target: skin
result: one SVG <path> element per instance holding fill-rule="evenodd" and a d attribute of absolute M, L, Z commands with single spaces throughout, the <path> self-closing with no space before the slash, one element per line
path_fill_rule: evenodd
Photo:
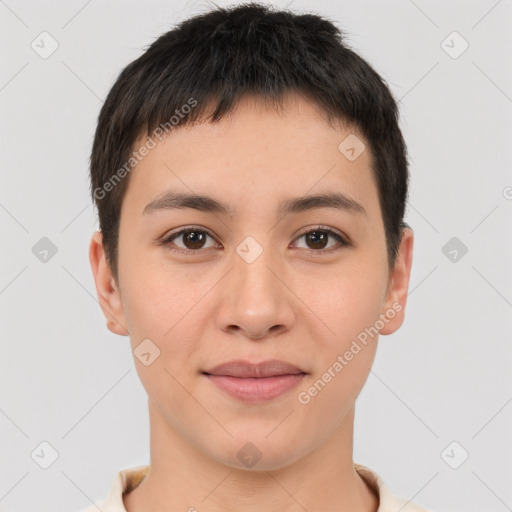
<path fill-rule="evenodd" d="M 377 335 L 305 406 L 298 401 L 298 393 L 309 388 L 345 353 L 359 333 L 372 326 L 397 303 L 403 308 L 379 330 L 383 336 L 395 332 L 403 323 L 412 261 L 413 232 L 406 228 L 393 271 L 388 268 L 384 227 L 368 149 L 351 162 L 337 149 L 341 141 L 354 131 L 340 125 L 331 128 L 318 108 L 301 96 L 287 96 L 283 113 L 247 97 L 230 116 L 218 122 L 178 127 L 135 167 L 121 208 L 118 283 L 114 279 L 105 258 L 100 231 L 94 233 L 90 246 L 90 259 L 99 300 L 111 332 L 130 337 L 132 351 L 147 337 L 160 349 L 160 356 L 147 366 L 134 357 L 135 367 L 148 396 L 150 424 L 150 470 L 143 482 L 123 499 L 128 512 L 196 510 L 204 511 L 289 512 L 307 511 L 376 512 L 379 500 L 353 468 L 354 404 L 369 374 L 377 350 Z M 277 358 L 293 363 L 308 373 L 298 387 L 266 403 L 253 405 L 229 397 L 200 373 L 220 363 L 239 358 L 254 362 Z M 326 207 L 284 216 L 276 223 L 276 204 L 282 199 L 340 190 L 364 206 L 367 217 Z M 229 204 L 237 211 L 232 217 L 186 208 L 143 214 L 145 205 L 170 190 L 206 194 Z M 300 234 L 304 228 L 315 229 L 317 224 L 337 230 L 352 242 L 345 246 L 330 237 L 326 249 Z M 190 225 L 200 226 L 214 235 L 206 238 L 202 249 L 181 236 L 166 245 L 157 243 L 166 236 Z M 248 235 L 254 237 L 264 250 L 250 265 L 235 250 Z M 237 452 L 250 440 L 263 455 L 250 470 L 238 459 Z M 195 250 L 199 255 L 174 253 L 170 248 Z"/>

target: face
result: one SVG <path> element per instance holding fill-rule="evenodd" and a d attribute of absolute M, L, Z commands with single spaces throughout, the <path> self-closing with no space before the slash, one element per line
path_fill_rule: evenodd
<path fill-rule="evenodd" d="M 179 127 L 159 143 L 132 171 L 122 206 L 119 238 L 118 283 L 114 283 L 105 260 L 99 232 L 92 237 L 90 256 L 100 301 L 112 331 L 122 335 L 129 334 L 137 371 L 149 399 L 150 414 L 168 429 L 214 460 L 233 467 L 244 467 L 243 453 L 250 441 L 263 455 L 257 469 L 278 469 L 311 452 L 328 438 L 348 428 L 354 403 L 368 375 L 375 355 L 378 334 L 392 334 L 402 324 L 412 257 L 412 231 L 406 230 L 394 270 L 388 268 L 384 228 L 367 142 L 358 135 L 367 148 L 355 160 L 337 148 L 354 130 L 329 126 L 316 107 L 303 98 L 289 96 L 283 113 L 246 98 L 232 115 L 218 122 Z M 204 374 L 217 365 L 241 359 L 251 364 L 276 359 L 294 366 L 297 372 L 284 368 L 279 376 L 256 379 Z M 178 206 L 166 193 L 204 195 L 214 201 L 197 201 Z M 304 198 L 331 194 L 330 201 L 315 199 Z"/>

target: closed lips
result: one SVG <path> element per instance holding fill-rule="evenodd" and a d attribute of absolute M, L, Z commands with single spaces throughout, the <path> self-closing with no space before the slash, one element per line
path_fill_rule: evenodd
<path fill-rule="evenodd" d="M 233 360 L 216 366 L 201 373 L 208 374 L 206 375 L 227 376 L 242 378 L 265 378 L 277 376 L 306 374 L 306 372 L 297 366 L 282 360 L 269 360 L 256 363 L 252 363 L 242 360 Z"/>

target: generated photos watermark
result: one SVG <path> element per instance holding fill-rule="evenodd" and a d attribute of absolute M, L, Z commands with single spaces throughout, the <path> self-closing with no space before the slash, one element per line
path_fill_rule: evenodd
<path fill-rule="evenodd" d="M 369 340 L 378 335 L 381 329 L 403 309 L 402 303 L 396 302 L 384 314 L 380 314 L 380 318 L 370 327 L 365 329 L 357 335 L 356 339 L 353 340 L 349 349 L 344 352 L 343 355 L 339 355 L 333 363 L 311 387 L 298 393 L 297 398 L 302 405 L 306 405 L 310 403 L 313 397 L 317 396 L 327 385 L 334 378 L 367 346 Z"/>
<path fill-rule="evenodd" d="M 96 200 L 102 200 L 126 175 L 130 173 L 133 169 L 142 159 L 148 155 L 150 150 L 156 147 L 158 141 L 161 141 L 164 136 L 169 134 L 180 121 L 186 117 L 197 104 L 197 100 L 192 97 L 188 99 L 186 104 L 175 110 L 175 114 L 166 122 L 158 125 L 147 138 L 144 144 L 138 148 L 138 150 L 132 152 L 132 156 L 104 183 L 102 187 L 97 187 L 94 191 L 94 196 Z"/>

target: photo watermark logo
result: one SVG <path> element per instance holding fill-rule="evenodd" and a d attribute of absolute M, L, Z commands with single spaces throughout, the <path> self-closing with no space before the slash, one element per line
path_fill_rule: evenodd
<path fill-rule="evenodd" d="M 403 305 L 396 301 L 384 314 L 380 313 L 380 318 L 370 327 L 365 329 L 357 335 L 357 339 L 354 339 L 349 349 L 345 351 L 343 355 L 339 355 L 334 363 L 322 374 L 321 378 L 317 379 L 314 384 L 304 391 L 299 392 L 297 396 L 299 403 L 306 405 L 310 403 L 311 399 L 324 389 L 329 382 L 349 364 L 354 358 L 358 354 L 367 346 L 369 339 L 379 334 L 380 330 L 403 309 Z"/>
<path fill-rule="evenodd" d="M 197 104 L 197 100 L 192 97 L 188 99 L 186 104 L 182 105 L 180 109 L 176 109 L 174 114 L 167 122 L 159 124 L 147 138 L 145 142 L 137 151 L 133 151 L 132 156 L 104 183 L 102 187 L 97 187 L 94 191 L 94 196 L 96 200 L 102 200 L 106 195 L 106 193 L 114 189 L 117 184 L 146 156 L 148 155 L 150 150 L 156 147 L 158 141 L 162 140 L 162 138 L 173 130 L 175 126 L 179 124 L 181 120 L 185 118 Z"/>

